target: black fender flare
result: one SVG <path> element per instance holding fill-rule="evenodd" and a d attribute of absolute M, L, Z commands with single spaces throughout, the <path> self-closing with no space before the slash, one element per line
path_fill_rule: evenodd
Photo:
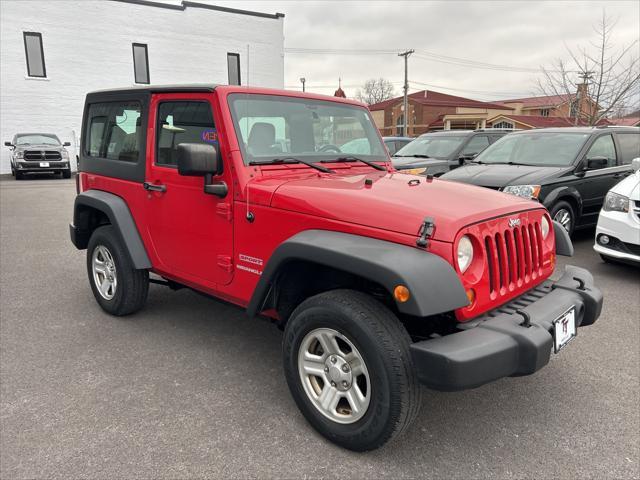
<path fill-rule="evenodd" d="M 583 203 L 580 193 L 573 186 L 560 186 L 550 191 L 545 197 L 542 203 L 550 212 L 553 205 L 564 198 L 569 197 L 575 201 L 578 207 L 576 212 L 576 217 L 580 217 L 582 213 Z"/>
<path fill-rule="evenodd" d="M 572 257 L 574 253 L 574 248 L 572 242 L 568 233 L 564 227 L 560 223 L 556 221 L 552 221 L 555 237 L 555 250 L 557 255 Z"/>
<path fill-rule="evenodd" d="M 82 213 L 88 208 L 97 210 L 105 214 L 118 233 L 129 254 L 131 260 L 136 269 L 148 269 L 152 267 L 141 238 L 132 215 L 125 201 L 119 196 L 99 190 L 88 190 L 77 195 L 74 204 L 74 223 L 70 226 L 72 242 L 79 249 L 86 249 L 92 232 L 88 216 Z"/>
<path fill-rule="evenodd" d="M 251 317 L 261 313 L 272 286 L 283 266 L 292 261 L 300 260 L 318 264 L 360 276 L 380 284 L 392 295 L 395 287 L 399 285 L 407 286 L 411 294 L 409 300 L 403 303 L 395 302 L 399 311 L 406 314 L 423 317 L 453 310 L 468 305 L 468 298 L 459 278 L 452 266 L 442 258 L 432 253 L 408 246 L 372 238 L 340 232 L 319 230 L 306 230 L 291 237 L 278 246 L 268 261 L 247 307 L 247 312 Z"/>

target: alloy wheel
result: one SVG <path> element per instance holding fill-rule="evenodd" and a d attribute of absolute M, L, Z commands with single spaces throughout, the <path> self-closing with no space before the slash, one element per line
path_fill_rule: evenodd
<path fill-rule="evenodd" d="M 110 301 L 115 296 L 117 285 L 117 274 L 114 260 L 110 251 L 104 245 L 99 245 L 93 250 L 92 261 L 92 271 L 95 284 L 98 291 L 103 298 Z"/>
<path fill-rule="evenodd" d="M 369 406 L 371 395 L 370 376 L 363 358 L 357 348 L 347 337 L 335 330 L 327 328 L 318 328 L 308 333 L 304 338 L 298 352 L 298 370 L 306 395 L 317 410 L 332 421 L 343 424 L 354 423 L 364 416 Z"/>

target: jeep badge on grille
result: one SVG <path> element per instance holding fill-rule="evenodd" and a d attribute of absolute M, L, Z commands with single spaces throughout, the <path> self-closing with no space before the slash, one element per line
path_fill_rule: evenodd
<path fill-rule="evenodd" d="M 508 223 L 509 227 L 514 228 L 517 226 L 520 226 L 521 222 L 519 218 L 512 218 L 511 220 L 510 218 Z"/>

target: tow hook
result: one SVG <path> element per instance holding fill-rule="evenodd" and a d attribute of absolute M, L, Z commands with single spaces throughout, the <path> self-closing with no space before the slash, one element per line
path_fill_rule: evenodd
<path fill-rule="evenodd" d="M 530 328 L 531 326 L 531 319 L 529 314 L 523 310 L 517 310 L 516 313 L 521 315 L 522 316 L 524 320 L 520 325 L 526 328 Z"/>
<path fill-rule="evenodd" d="M 435 220 L 431 217 L 426 217 L 420 227 L 418 233 L 419 237 L 416 241 L 417 246 L 424 248 L 428 247 L 428 239 L 432 236 L 435 229 Z"/>

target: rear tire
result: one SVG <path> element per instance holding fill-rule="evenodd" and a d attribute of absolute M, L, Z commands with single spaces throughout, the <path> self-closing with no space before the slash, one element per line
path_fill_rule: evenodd
<path fill-rule="evenodd" d="M 348 290 L 334 290 L 317 295 L 306 300 L 295 309 L 286 325 L 283 343 L 284 371 L 292 395 L 298 407 L 309 423 L 323 436 L 342 447 L 356 451 L 364 451 L 376 449 L 400 435 L 414 420 L 420 408 L 421 392 L 409 348 L 411 340 L 407 332 L 396 316 L 382 304 L 364 293 Z"/>
<path fill-rule="evenodd" d="M 576 214 L 572 206 L 568 202 L 564 201 L 558 201 L 550 210 L 550 215 L 553 220 L 559 222 L 567 231 L 571 237 L 575 229 L 576 219 Z"/>
<path fill-rule="evenodd" d="M 133 265 L 119 235 L 113 226 L 105 225 L 96 229 L 90 238 L 87 250 L 87 269 L 90 283 L 95 299 L 105 312 L 118 316 L 122 316 L 134 313 L 142 308 L 146 302 L 148 291 L 148 271 L 136 269 Z"/>

